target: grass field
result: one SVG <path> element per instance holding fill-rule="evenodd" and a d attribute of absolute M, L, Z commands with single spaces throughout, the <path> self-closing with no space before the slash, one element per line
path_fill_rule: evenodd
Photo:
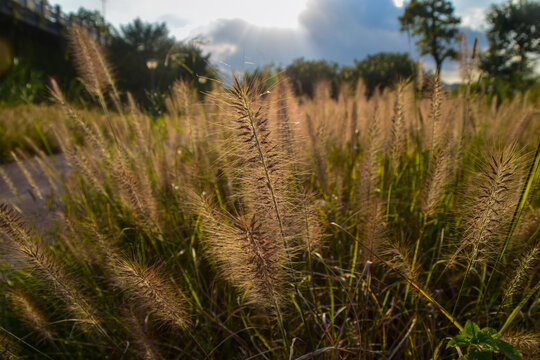
<path fill-rule="evenodd" d="M 4 109 L 0 126 L 10 126 L 7 136 L 18 146 L 28 146 L 23 136 L 29 133 L 35 146 L 26 147 L 41 158 L 42 171 L 58 186 L 50 200 L 57 226 L 39 233 L 13 203 L 0 205 L 0 357 L 46 359 L 343 359 L 449 359 L 534 358 L 540 351 L 539 213 L 540 136 L 539 105 L 520 95 L 511 101 L 491 102 L 474 95 L 449 96 L 436 81 L 428 94 L 419 94 L 410 82 L 366 100 L 362 87 L 342 90 L 337 101 L 330 98 L 328 86 L 320 84 L 313 99 L 293 97 L 287 79 L 281 77 L 269 92 L 235 78 L 229 87 L 218 86 L 200 102 L 187 84 L 179 83 L 172 89 L 167 114 L 154 120 L 129 101 L 122 101 L 98 51 L 82 36 L 78 50 L 83 80 L 102 111 L 71 108 L 54 82 L 50 87 L 56 106 Z M 62 151 L 72 168 L 71 174 L 56 174 L 47 153 Z M 2 141 L 0 154 L 7 160 L 14 146 Z M 31 190 L 37 198 L 43 196 L 38 188 Z"/>

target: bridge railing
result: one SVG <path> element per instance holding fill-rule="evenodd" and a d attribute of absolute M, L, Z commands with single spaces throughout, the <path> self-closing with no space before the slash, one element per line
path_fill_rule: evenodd
<path fill-rule="evenodd" d="M 19 4 L 20 6 L 40 15 L 44 19 L 50 22 L 65 26 L 77 26 L 83 28 L 89 36 L 93 37 L 97 42 L 103 44 L 108 43 L 109 37 L 100 30 L 83 20 L 74 16 L 64 13 L 59 5 L 51 5 L 45 0 L 12 0 Z"/>

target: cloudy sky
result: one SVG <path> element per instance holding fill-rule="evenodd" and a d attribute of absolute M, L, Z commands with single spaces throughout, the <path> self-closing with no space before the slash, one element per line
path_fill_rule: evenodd
<path fill-rule="evenodd" d="M 104 0 L 55 0 L 67 12 L 76 11 L 80 6 L 90 9 L 102 10 L 104 5 L 106 20 L 117 27 L 130 22 L 137 17 L 147 22 L 166 22 L 172 34 L 179 40 L 203 39 L 203 49 L 211 53 L 211 61 L 227 74 L 231 69 L 248 70 L 270 63 L 286 66 L 295 58 L 324 59 L 350 65 L 354 59 L 361 59 L 366 55 L 384 51 L 409 51 L 407 36 L 399 31 L 398 16 L 402 13 L 403 0 L 227 0 Z M 484 14 L 491 4 L 504 2 L 504 0 L 452 0 L 456 13 L 462 20 L 462 26 L 472 44 L 475 34 L 480 34 L 480 44 L 486 44 L 481 32 L 485 29 Z M 458 81 L 456 63 L 448 62 L 443 65 L 443 78 L 449 82 Z M 431 67 L 432 61 L 426 56 L 426 67 Z M 417 58 L 413 44 L 412 55 Z"/>

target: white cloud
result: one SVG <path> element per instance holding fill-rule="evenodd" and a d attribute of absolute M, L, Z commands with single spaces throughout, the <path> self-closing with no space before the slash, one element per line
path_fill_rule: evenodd
<path fill-rule="evenodd" d="M 180 17 L 187 20 L 190 24 L 201 26 L 221 18 L 239 18 L 254 24 L 277 27 L 296 27 L 298 23 L 298 15 L 306 6 L 308 0 L 277 0 L 269 1 L 247 0 L 195 0 L 105 0 L 106 19 L 115 26 L 128 23 L 137 17 L 141 17 L 144 21 L 153 22 L 168 14 Z M 102 10 L 102 0 L 55 0 L 66 12 L 75 11 L 81 6 L 95 10 Z"/>
<path fill-rule="evenodd" d="M 324 59 L 350 65 L 354 59 L 361 59 L 366 55 L 383 51 L 394 52 L 405 52 L 409 50 L 406 35 L 400 32 L 397 18 L 404 10 L 398 6 L 406 4 L 409 0 L 275 0 L 271 1 L 253 0 L 106 0 L 106 19 L 116 26 L 129 23 L 138 16 L 145 22 L 166 22 L 172 35 L 181 40 L 188 40 L 199 36 L 205 39 L 202 49 L 211 53 L 211 60 L 222 69 L 230 67 L 241 70 L 263 66 L 271 62 L 284 66 L 300 56 L 309 59 Z M 470 30 L 483 30 L 485 14 L 491 4 L 504 2 L 506 0 L 453 0 L 456 14 L 462 18 L 462 24 L 467 30 L 471 43 L 476 33 Z M 102 0 L 57 0 L 68 11 L 76 11 L 79 6 L 101 10 Z M 455 63 L 446 61 L 442 70 L 455 68 Z M 455 71 L 444 71 L 443 76 L 453 80 Z M 413 45 L 413 57 L 417 58 Z"/>

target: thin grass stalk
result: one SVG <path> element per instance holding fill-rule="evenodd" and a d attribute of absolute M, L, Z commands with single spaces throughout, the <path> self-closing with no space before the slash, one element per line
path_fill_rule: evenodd
<path fill-rule="evenodd" d="M 19 337 L 11 332 L 0 325 L 0 331 L 5 333 L 9 336 L 13 338 L 18 342 L 29 348 L 34 351 L 41 356 L 50 360 L 55 360 L 52 358 L 48 355 L 44 353 L 37 348 L 27 342 L 22 338 Z M 16 355 L 12 358 L 7 358 L 8 360 L 13 359 L 17 359 Z"/>
<path fill-rule="evenodd" d="M 501 336 L 510 325 L 516 317 L 517 316 L 519 312 L 531 297 L 539 290 L 540 290 L 540 282 L 538 282 L 522 299 L 519 304 L 515 307 L 499 331 L 498 332 Z"/>
<path fill-rule="evenodd" d="M 403 274 L 390 263 L 375 253 L 372 253 L 373 256 L 387 266 L 405 280 L 409 284 L 413 287 L 423 296 L 430 302 L 438 308 L 441 312 L 458 330 L 463 331 L 463 327 L 451 313 L 449 312 L 438 302 L 415 282 L 415 281 Z M 332 221 L 331 225 L 335 226 L 347 234 L 357 242 L 365 249 L 368 251 L 372 251 L 370 249 L 348 231 L 338 224 Z"/>

